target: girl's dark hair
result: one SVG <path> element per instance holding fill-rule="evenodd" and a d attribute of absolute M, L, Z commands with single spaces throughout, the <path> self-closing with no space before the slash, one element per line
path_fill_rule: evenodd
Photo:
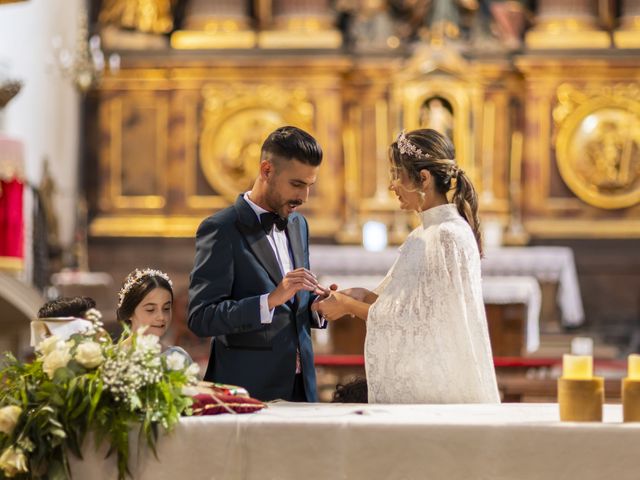
<path fill-rule="evenodd" d="M 121 304 L 116 311 L 118 320 L 129 324 L 132 316 L 136 308 L 145 297 L 149 293 L 156 288 L 162 288 L 168 291 L 171 295 L 171 299 L 173 302 L 173 292 L 172 287 L 166 279 L 160 276 L 150 274 L 145 276 L 131 287 L 125 293 Z M 127 283 L 127 281 L 136 271 L 135 270 L 127 276 L 123 285 Z"/>
<path fill-rule="evenodd" d="M 434 179 L 436 189 L 438 193 L 445 194 L 454 189 L 452 200 L 461 216 L 469 223 L 476 239 L 480 255 L 483 253 L 479 218 L 478 213 L 478 200 L 476 192 L 469 178 L 464 171 L 459 168 L 455 159 L 455 150 L 453 144 L 447 137 L 432 129 L 419 129 L 405 133 L 406 139 L 419 150 L 418 155 L 410 152 L 401 153 L 397 140 L 390 146 L 390 159 L 393 165 L 404 170 L 415 185 L 419 188 L 423 183 L 419 172 L 424 169 L 428 170 Z"/>
<path fill-rule="evenodd" d="M 334 403 L 368 403 L 368 386 L 365 378 L 356 378 L 345 384 L 337 384 L 331 402 Z"/>
<path fill-rule="evenodd" d="M 79 318 L 84 318 L 84 313 L 88 310 L 96 307 L 96 303 L 95 300 L 89 297 L 79 297 L 67 298 L 59 298 L 46 303 L 38 310 L 38 318 L 76 317 Z"/>

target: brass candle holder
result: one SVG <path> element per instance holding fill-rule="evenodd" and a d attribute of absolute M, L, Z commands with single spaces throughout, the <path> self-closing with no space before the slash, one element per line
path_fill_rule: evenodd
<path fill-rule="evenodd" d="M 623 419 L 624 422 L 640 422 L 640 355 L 634 354 L 628 356 L 628 374 L 627 378 L 622 379 L 622 391 Z"/>
<path fill-rule="evenodd" d="M 591 422 L 597 422 L 602 421 L 602 417 L 604 400 L 604 378 L 600 377 L 593 377 L 589 379 L 558 378 L 558 400 L 560 411 L 560 417 L 561 421 Z"/>
<path fill-rule="evenodd" d="M 558 379 L 558 399 L 561 421 L 592 422 L 602 421 L 604 398 L 604 378 L 593 376 L 593 358 L 589 355 L 563 355 L 563 376 Z"/>
<path fill-rule="evenodd" d="M 622 381 L 622 393 L 623 415 L 623 422 L 640 422 L 640 380 L 628 378 L 624 378 Z"/>

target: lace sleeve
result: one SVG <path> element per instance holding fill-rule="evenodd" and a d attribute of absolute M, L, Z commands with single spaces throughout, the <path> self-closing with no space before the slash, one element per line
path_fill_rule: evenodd
<path fill-rule="evenodd" d="M 391 271 L 389 271 L 379 284 L 373 289 L 373 293 L 374 293 L 379 296 L 380 296 L 386 287 L 389 283 L 391 279 L 391 274 L 390 276 Z"/>
<path fill-rule="evenodd" d="M 374 293 L 379 297 L 388 285 L 391 280 L 393 272 L 399 259 L 402 252 L 403 246 L 398 247 L 398 255 L 396 259 L 381 282 L 373 289 L 373 293 Z"/>

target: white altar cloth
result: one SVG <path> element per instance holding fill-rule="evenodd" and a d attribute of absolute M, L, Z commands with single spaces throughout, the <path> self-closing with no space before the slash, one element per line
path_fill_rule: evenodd
<path fill-rule="evenodd" d="M 484 279 L 494 276 L 532 276 L 543 282 L 558 282 L 557 302 L 561 312 L 563 324 L 571 326 L 581 325 L 584 321 L 584 313 L 573 252 L 569 247 L 504 247 L 487 249 L 482 260 L 482 274 Z M 388 248 L 380 252 L 369 252 L 358 246 L 344 246 L 310 245 L 310 260 L 311 270 L 317 275 L 349 275 L 384 275 L 394 262 L 398 252 L 398 248 Z"/>
<path fill-rule="evenodd" d="M 318 479 L 373 479 L 520 480 L 559 479 L 598 480 L 606 479 L 633 480 L 638 479 L 637 440 L 640 436 L 640 424 L 622 424 L 620 405 L 605 405 L 604 423 L 560 423 L 557 404 L 447 405 L 370 405 L 277 403 L 256 414 L 184 418 L 173 432 L 159 440 L 158 461 L 145 448 L 139 457 L 132 447 L 130 464 L 134 479 L 174 480 L 245 479 L 313 480 Z M 106 460 L 91 450 L 85 452 L 85 461 L 72 460 L 73 479 L 115 479 L 115 459 Z"/>

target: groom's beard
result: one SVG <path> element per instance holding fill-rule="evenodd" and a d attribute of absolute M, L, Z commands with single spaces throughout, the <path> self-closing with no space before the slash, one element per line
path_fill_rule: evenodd
<path fill-rule="evenodd" d="M 284 200 L 277 192 L 273 192 L 266 197 L 267 204 L 271 210 L 279 215 L 284 218 L 288 218 L 291 212 L 289 208 L 296 208 L 300 206 L 304 203 L 301 199 L 293 200 L 295 199 Z"/>

